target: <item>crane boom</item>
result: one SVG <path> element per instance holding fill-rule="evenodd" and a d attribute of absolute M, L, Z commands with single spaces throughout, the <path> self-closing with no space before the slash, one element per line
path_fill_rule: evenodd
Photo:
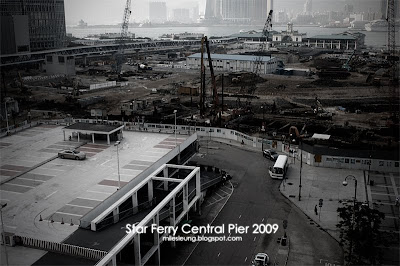
<path fill-rule="evenodd" d="M 125 43 L 128 31 L 129 21 L 131 13 L 131 0 L 127 0 L 126 3 L 124 11 L 123 19 L 121 27 L 121 31 L 119 40 L 119 44 L 118 51 L 116 57 L 116 70 L 117 74 L 120 74 L 122 68 L 123 58 L 124 43 Z"/>
<path fill-rule="evenodd" d="M 255 61 L 254 64 L 254 72 L 257 77 L 259 75 L 262 63 L 262 55 L 265 50 L 265 44 L 268 40 L 269 33 L 272 29 L 272 20 L 273 10 L 270 10 L 262 31 L 262 36 L 264 36 L 266 40 L 262 42 L 259 47 L 257 52 L 257 56 Z M 256 87 L 255 83 L 249 88 L 249 93 L 254 94 Z"/>
<path fill-rule="evenodd" d="M 213 68 L 211 55 L 209 46 L 209 42 L 207 38 L 207 36 L 204 37 L 205 40 L 207 51 L 208 58 L 210 71 L 213 89 L 213 95 L 214 103 L 215 107 L 219 104 L 217 90 L 216 85 L 216 81 Z"/>
<path fill-rule="evenodd" d="M 131 13 L 131 0 L 127 0 L 126 5 L 124 10 L 123 21 L 121 27 L 121 34 L 120 39 L 122 42 L 126 39 L 128 31 L 129 21 Z"/>

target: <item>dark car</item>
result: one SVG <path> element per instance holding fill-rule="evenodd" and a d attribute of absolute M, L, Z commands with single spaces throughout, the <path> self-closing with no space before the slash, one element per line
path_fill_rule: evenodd
<path fill-rule="evenodd" d="M 83 152 L 75 150 L 63 150 L 58 153 L 58 157 L 62 159 L 66 158 L 67 159 L 84 160 L 86 158 L 86 154 Z"/>
<path fill-rule="evenodd" d="M 279 156 L 275 150 L 269 149 L 267 149 L 263 151 L 263 156 L 273 161 L 276 161 L 278 157 Z"/>

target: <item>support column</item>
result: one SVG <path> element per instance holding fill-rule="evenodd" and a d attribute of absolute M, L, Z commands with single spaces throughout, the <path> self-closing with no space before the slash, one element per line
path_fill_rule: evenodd
<path fill-rule="evenodd" d="M 78 142 L 80 142 L 80 135 L 78 130 L 77 134 Z"/>
<path fill-rule="evenodd" d="M 170 202 L 170 213 L 169 218 L 170 222 L 170 226 L 175 227 L 176 225 L 176 213 L 175 198 L 174 196 Z M 175 241 L 171 241 L 171 247 L 176 247 L 176 245 Z"/>
<path fill-rule="evenodd" d="M 160 242 L 159 235 L 157 231 L 158 230 L 154 230 L 153 236 L 154 242 L 154 246 L 157 246 L 157 248 L 155 256 L 155 265 L 160 265 Z M 159 213 L 157 213 L 155 217 L 153 219 L 153 224 L 157 224 L 155 225 L 159 226 Z"/>
<path fill-rule="evenodd" d="M 65 136 L 65 130 L 63 130 L 63 133 L 64 141 L 66 141 Z"/>
<path fill-rule="evenodd" d="M 92 133 L 92 143 L 96 143 L 94 141 L 94 133 Z"/>
<path fill-rule="evenodd" d="M 188 211 L 188 184 L 185 184 L 183 188 L 183 209 L 184 213 L 186 211 Z"/>
<path fill-rule="evenodd" d="M 148 186 L 148 197 L 149 201 L 152 201 L 153 199 L 153 181 L 151 180 L 149 180 L 148 184 L 147 182 Z"/>
<path fill-rule="evenodd" d="M 200 173 L 200 168 L 199 168 L 196 174 L 196 196 L 199 197 L 199 201 L 200 200 L 201 192 L 201 188 Z"/>
<path fill-rule="evenodd" d="M 323 40 L 323 46 L 321 47 L 325 48 L 325 40 Z"/>
<path fill-rule="evenodd" d="M 134 251 L 135 261 L 135 265 L 141 265 L 141 261 L 140 246 L 140 234 L 136 234 L 134 238 Z"/>
<path fill-rule="evenodd" d="M 349 48 L 349 44 L 347 40 L 346 46 L 346 50 L 350 49 Z"/>
<path fill-rule="evenodd" d="M 169 177 L 168 174 L 168 167 L 165 167 L 163 170 L 163 176 L 164 178 L 168 178 Z M 164 191 L 168 191 L 168 181 L 164 181 L 163 184 L 164 186 L 163 187 Z"/>
<path fill-rule="evenodd" d="M 110 145 L 110 137 L 108 133 L 107 136 L 107 144 Z"/>
<path fill-rule="evenodd" d="M 117 266 L 116 257 L 117 256 L 113 256 L 112 258 L 111 265 L 113 266 Z"/>
<path fill-rule="evenodd" d="M 119 207 L 118 207 L 114 209 L 113 212 L 113 219 L 114 223 L 117 223 L 119 220 L 119 214 L 118 216 L 119 212 Z"/>
<path fill-rule="evenodd" d="M 136 207 L 138 206 L 138 201 L 137 192 L 133 194 L 132 197 L 133 213 L 134 214 L 136 214 L 138 211 Z"/>

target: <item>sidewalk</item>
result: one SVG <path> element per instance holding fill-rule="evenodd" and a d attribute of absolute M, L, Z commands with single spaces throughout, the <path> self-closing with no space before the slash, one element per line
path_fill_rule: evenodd
<path fill-rule="evenodd" d="M 348 185 L 344 187 L 342 183 L 347 175 L 352 175 L 356 178 L 358 183 L 357 188 L 357 201 L 366 201 L 366 188 L 364 178 L 364 174 L 363 170 L 346 169 L 326 168 L 309 166 L 303 162 L 301 178 L 302 187 L 301 190 L 301 200 L 299 201 L 300 165 L 300 161 L 289 158 L 290 164 L 286 180 L 281 184 L 280 189 L 281 193 L 300 209 L 325 231 L 326 231 L 337 240 L 339 240 L 339 232 L 335 225 L 340 221 L 337 212 L 337 208 L 343 206 L 341 202 L 348 201 L 351 205 L 354 199 L 355 187 L 354 179 L 348 178 Z M 322 208 L 318 208 L 320 198 L 323 200 Z M 318 215 L 315 214 L 314 206 L 317 206 Z M 296 244 L 292 238 L 292 244 Z"/>

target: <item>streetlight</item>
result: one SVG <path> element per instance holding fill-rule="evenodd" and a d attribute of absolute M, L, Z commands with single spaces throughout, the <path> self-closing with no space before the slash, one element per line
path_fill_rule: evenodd
<path fill-rule="evenodd" d="M 298 200 L 301 201 L 301 196 L 302 180 L 302 149 L 303 149 L 301 144 L 302 144 L 301 140 L 300 138 L 299 147 L 301 149 L 300 154 L 300 171 L 299 178 L 300 176 L 299 189 L 299 193 Z"/>
<path fill-rule="evenodd" d="M 8 260 L 8 256 L 7 252 L 6 243 L 4 227 L 3 219 L 2 214 L 2 209 L 6 207 L 7 205 L 7 203 L 3 204 L 2 203 L 0 210 L 0 214 L 2 229 L 2 237 L 3 243 L 5 250 L 6 265 L 8 266 L 9 264 Z"/>
<path fill-rule="evenodd" d="M 8 101 L 4 100 L 5 110 L 6 121 L 7 129 L 7 134 L 9 134 L 9 126 L 8 119 L 7 106 L 7 102 Z"/>
<path fill-rule="evenodd" d="M 177 128 L 176 123 L 176 116 L 177 110 L 174 110 L 173 113 L 174 113 L 175 121 L 174 134 L 175 132 L 175 148 L 177 145 L 177 139 L 176 132 Z"/>
<path fill-rule="evenodd" d="M 344 185 L 342 186 L 347 186 L 348 182 L 347 183 L 347 178 L 352 178 L 355 182 L 355 192 L 353 204 L 353 219 L 351 225 L 351 231 L 353 231 L 354 224 L 355 220 L 355 215 L 356 203 L 357 185 L 357 179 L 353 175 L 349 175 L 345 177 L 345 179 L 342 184 Z M 351 260 L 352 252 L 352 246 L 353 242 L 351 238 L 350 240 L 350 246 L 349 257 Z"/>
<path fill-rule="evenodd" d="M 116 141 L 114 145 L 115 146 L 117 147 L 117 159 L 118 175 L 118 191 L 121 188 L 120 183 L 120 177 L 119 162 L 119 153 L 118 149 L 119 151 L 118 147 L 120 143 L 120 141 Z"/>

